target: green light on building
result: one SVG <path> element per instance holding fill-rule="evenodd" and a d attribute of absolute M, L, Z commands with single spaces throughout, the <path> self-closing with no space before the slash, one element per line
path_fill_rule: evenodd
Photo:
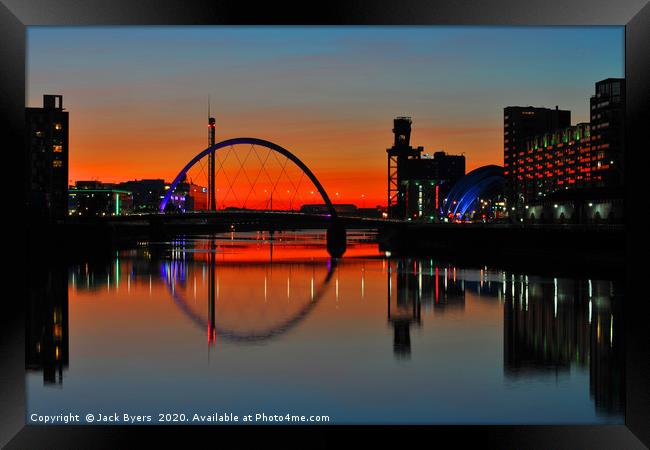
<path fill-rule="evenodd" d="M 120 215 L 120 200 L 119 193 L 116 193 L 115 196 L 115 215 Z"/>

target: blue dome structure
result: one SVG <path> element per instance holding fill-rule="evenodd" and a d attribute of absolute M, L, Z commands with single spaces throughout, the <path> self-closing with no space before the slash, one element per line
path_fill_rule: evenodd
<path fill-rule="evenodd" d="M 447 217 L 462 218 L 474 211 L 479 209 L 479 199 L 489 199 L 503 194 L 505 182 L 503 167 L 495 165 L 486 165 L 473 170 L 465 175 L 452 186 L 442 208 L 442 214 Z"/>

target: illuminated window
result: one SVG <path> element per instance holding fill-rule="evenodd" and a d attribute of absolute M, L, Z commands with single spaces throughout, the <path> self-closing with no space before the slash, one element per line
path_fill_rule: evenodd
<path fill-rule="evenodd" d="M 54 145 L 53 148 L 53 152 L 57 153 L 61 153 L 62 151 L 62 145 Z"/>
<path fill-rule="evenodd" d="M 53 163 L 53 167 L 56 168 L 61 168 L 63 165 L 63 161 L 59 160 L 54 160 Z"/>
<path fill-rule="evenodd" d="M 56 123 L 54 127 L 55 127 L 56 130 L 60 130 L 62 129 L 62 125 L 60 123 Z"/>

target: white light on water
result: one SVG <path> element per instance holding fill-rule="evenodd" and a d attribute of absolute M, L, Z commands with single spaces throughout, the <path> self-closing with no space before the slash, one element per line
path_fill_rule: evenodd
<path fill-rule="evenodd" d="M 557 311 L 558 293 L 557 278 L 554 278 L 554 317 L 557 317 Z"/>

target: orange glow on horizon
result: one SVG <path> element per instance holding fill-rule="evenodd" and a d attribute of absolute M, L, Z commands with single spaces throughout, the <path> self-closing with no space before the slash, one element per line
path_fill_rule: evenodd
<path fill-rule="evenodd" d="M 236 117 L 223 119 L 217 129 L 217 141 L 240 136 L 252 136 L 272 141 L 290 150 L 308 166 L 320 181 L 334 203 L 351 203 L 361 207 L 384 206 L 386 201 L 386 149 L 392 144 L 391 117 L 380 124 L 366 120 L 347 125 L 336 123 L 328 126 L 308 122 L 304 127 L 290 126 L 286 118 L 267 117 L 262 124 L 261 117 L 248 122 Z M 88 114 L 77 114 L 70 105 L 70 185 L 79 180 L 95 180 L 112 183 L 138 179 L 161 178 L 169 183 L 188 161 L 207 146 L 206 136 L 200 130 L 201 118 L 176 121 L 172 126 L 166 123 L 152 123 L 140 118 L 132 119 L 114 115 L 110 126 L 98 129 Z M 425 147 L 424 153 L 432 154 L 440 150 L 453 154 L 465 154 L 467 172 L 486 164 L 502 164 L 502 132 L 497 124 L 491 127 L 428 126 L 425 121 L 414 119 L 412 145 Z M 314 188 L 306 185 L 305 195 Z"/>

